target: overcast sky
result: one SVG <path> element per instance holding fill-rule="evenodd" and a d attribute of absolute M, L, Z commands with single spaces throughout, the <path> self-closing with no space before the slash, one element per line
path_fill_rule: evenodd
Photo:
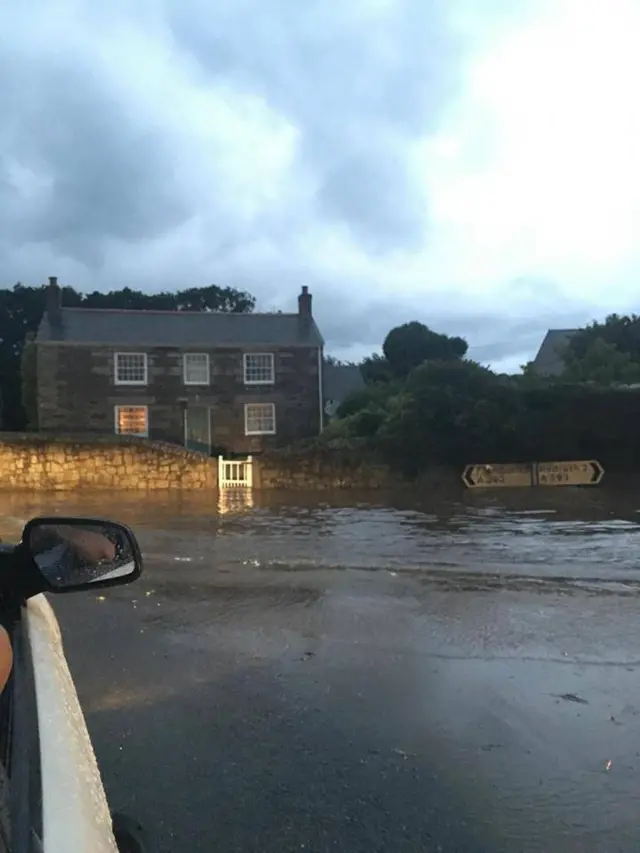
<path fill-rule="evenodd" d="M 0 286 L 42 283 L 50 274 L 83 291 L 128 286 L 149 291 L 217 283 L 247 289 L 258 298 L 259 308 L 293 310 L 301 284 L 311 286 L 316 316 L 331 354 L 358 357 L 379 347 L 389 327 L 413 319 L 470 340 L 472 356 L 501 369 L 514 369 L 533 355 L 547 327 L 569 327 L 613 311 L 637 310 L 640 278 L 640 51 L 640 3 L 635 0 L 211 0 L 25 0 L 0 7 Z"/>

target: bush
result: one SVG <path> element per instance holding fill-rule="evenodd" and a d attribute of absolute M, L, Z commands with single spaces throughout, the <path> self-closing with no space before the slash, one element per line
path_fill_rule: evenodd
<path fill-rule="evenodd" d="M 610 469 L 640 467 L 640 443 L 637 439 L 637 425 L 640 421 L 640 393 L 561 381 L 528 383 L 515 378 L 500 376 L 472 361 L 460 359 L 456 361 L 428 361 L 413 369 L 404 380 L 370 386 L 345 401 L 339 411 L 340 416 L 329 428 L 329 436 L 366 440 L 368 446 L 409 474 L 416 474 L 430 466 L 448 464 L 459 466 L 481 462 L 555 461 L 597 458 Z"/>

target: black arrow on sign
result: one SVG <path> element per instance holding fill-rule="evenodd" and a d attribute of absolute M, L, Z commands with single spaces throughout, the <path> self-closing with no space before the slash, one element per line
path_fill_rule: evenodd
<path fill-rule="evenodd" d="M 471 476 L 475 469 L 482 469 L 485 473 L 489 473 L 493 470 L 492 466 L 487 464 L 483 465 L 477 464 L 466 465 L 462 475 L 462 479 L 465 485 L 470 488 L 478 485 Z"/>

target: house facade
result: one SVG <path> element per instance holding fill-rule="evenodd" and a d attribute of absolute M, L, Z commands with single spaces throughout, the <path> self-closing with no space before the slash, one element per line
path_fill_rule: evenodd
<path fill-rule="evenodd" d="M 61 304 L 61 292 L 56 280 L 50 278 L 46 309 L 36 337 L 36 389 L 38 429 L 47 433 L 78 432 L 129 434 L 180 444 L 206 452 L 254 453 L 320 434 L 323 424 L 323 341 L 312 315 L 312 297 L 305 286 L 298 297 L 298 313 L 242 314 L 66 308 Z"/>

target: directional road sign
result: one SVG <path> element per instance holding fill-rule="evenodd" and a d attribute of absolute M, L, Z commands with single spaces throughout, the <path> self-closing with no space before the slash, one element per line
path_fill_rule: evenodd
<path fill-rule="evenodd" d="M 600 483 L 604 475 L 604 468 L 597 460 L 588 460 L 586 461 L 546 462 L 537 464 L 537 483 L 541 486 L 571 486 L 596 485 Z"/>
<path fill-rule="evenodd" d="M 532 466 L 528 464 L 478 464 L 476 465 L 468 465 L 463 472 L 462 479 L 466 486 L 470 488 L 503 487 L 529 487 L 533 486 Z"/>

